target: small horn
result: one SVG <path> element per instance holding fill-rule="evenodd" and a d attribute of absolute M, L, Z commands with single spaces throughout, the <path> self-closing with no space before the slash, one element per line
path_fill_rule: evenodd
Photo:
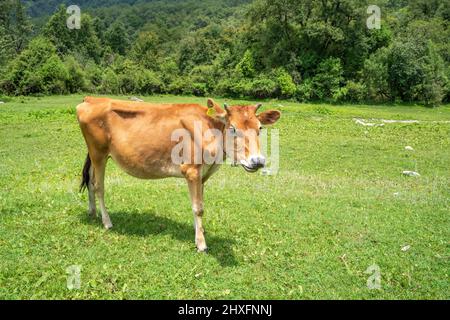
<path fill-rule="evenodd" d="M 263 105 L 260 103 L 256 105 L 256 111 L 258 111 Z"/>
<path fill-rule="evenodd" d="M 228 110 L 229 107 L 227 103 L 224 103 L 224 109 L 227 110 Z"/>

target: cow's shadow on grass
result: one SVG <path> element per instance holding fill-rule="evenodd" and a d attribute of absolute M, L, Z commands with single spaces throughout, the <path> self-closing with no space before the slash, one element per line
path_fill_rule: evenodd
<path fill-rule="evenodd" d="M 192 251 L 195 252 L 195 234 L 193 224 L 181 223 L 159 215 L 154 212 L 149 212 L 141 213 L 130 211 L 132 212 L 110 212 L 110 216 L 114 226 L 109 232 L 113 232 L 118 234 L 145 237 L 163 235 L 170 235 L 174 240 L 185 242 L 192 244 Z M 235 241 L 229 238 L 219 237 L 206 231 L 205 237 L 209 248 L 208 254 L 214 257 L 221 265 L 226 267 L 235 266 L 238 264 L 234 255 L 232 246 L 234 245 Z M 103 227 L 99 219 L 94 220 L 85 215 L 82 220 L 86 223 L 93 225 L 98 225 L 99 229 Z M 174 248 L 177 246 L 174 242 Z"/>

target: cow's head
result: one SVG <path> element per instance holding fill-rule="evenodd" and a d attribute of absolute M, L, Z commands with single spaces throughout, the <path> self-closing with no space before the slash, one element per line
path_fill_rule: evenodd
<path fill-rule="evenodd" d="M 223 109 L 218 106 L 212 99 L 208 99 L 208 108 L 213 111 L 211 115 L 224 124 L 225 124 L 224 141 L 225 154 L 236 164 L 240 165 L 248 172 L 254 173 L 265 166 L 266 160 L 262 154 L 260 148 L 260 134 L 263 126 L 275 124 L 280 118 L 282 114 L 278 111 L 269 111 L 258 113 L 262 105 L 260 104 L 249 106 L 229 106 L 225 104 Z"/>

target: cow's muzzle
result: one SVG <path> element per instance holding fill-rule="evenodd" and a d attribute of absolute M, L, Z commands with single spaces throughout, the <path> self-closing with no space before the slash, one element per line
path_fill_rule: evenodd
<path fill-rule="evenodd" d="M 262 156 L 251 156 L 249 160 L 245 160 L 241 161 L 241 164 L 246 171 L 252 173 L 256 172 L 260 169 L 264 168 L 266 164 L 266 159 Z"/>

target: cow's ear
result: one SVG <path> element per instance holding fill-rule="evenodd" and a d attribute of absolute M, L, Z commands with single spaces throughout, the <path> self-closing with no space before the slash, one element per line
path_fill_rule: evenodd
<path fill-rule="evenodd" d="M 213 108 L 218 107 L 218 105 L 213 99 L 209 98 L 207 102 L 208 109 L 209 108 Z"/>
<path fill-rule="evenodd" d="M 281 116 L 281 112 L 277 111 L 267 111 L 258 115 L 258 118 L 260 122 L 264 125 L 272 125 L 276 123 L 280 118 Z"/>
<path fill-rule="evenodd" d="M 226 122 L 227 112 L 222 109 L 213 99 L 208 99 L 207 105 L 208 107 L 208 115 L 213 118 L 217 120 L 225 123 Z"/>

